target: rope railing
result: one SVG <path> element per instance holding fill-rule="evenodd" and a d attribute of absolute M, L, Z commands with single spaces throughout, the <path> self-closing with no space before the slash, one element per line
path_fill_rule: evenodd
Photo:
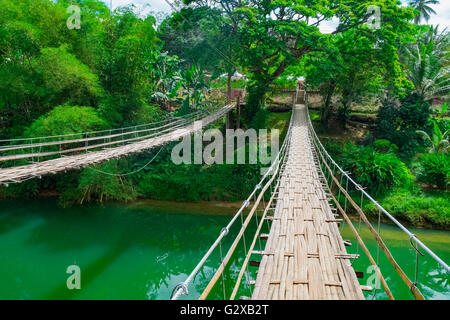
<path fill-rule="evenodd" d="M 240 238 L 245 237 L 244 232 L 253 216 L 258 217 L 255 213 L 260 202 L 264 199 L 264 195 L 274 183 L 279 176 L 281 165 L 284 161 L 288 148 L 292 131 L 293 118 L 291 118 L 285 139 L 281 147 L 272 164 L 248 197 L 243 203 L 237 212 L 226 226 L 221 230 L 220 234 L 189 275 L 186 280 L 175 286 L 172 292 L 171 300 L 177 300 L 183 295 L 189 295 L 189 286 L 200 271 L 204 267 L 205 263 L 214 251 L 218 248 L 222 251 L 222 241 L 229 233 L 230 229 L 239 217 L 241 217 L 241 228 L 238 235 L 228 251 L 225 258 L 221 257 L 220 266 L 200 297 L 200 299 L 206 299 L 221 275 L 223 280 L 223 272 L 225 268 L 236 248 Z M 244 211 L 251 203 L 254 198 L 252 207 L 245 221 L 243 221 L 243 215 Z M 269 207 L 264 201 L 264 210 Z M 261 190 L 256 198 L 257 192 L 261 189 Z M 274 191 L 270 190 L 271 194 Z M 226 298 L 224 293 L 224 300 Z"/>
<path fill-rule="evenodd" d="M 149 128 L 136 130 L 139 126 L 131 127 L 135 130 L 126 131 L 127 128 L 109 130 L 108 133 L 119 130 L 122 132 L 108 135 L 103 135 L 105 131 L 101 131 L 89 133 L 81 133 L 68 135 L 52 136 L 58 140 L 43 142 L 41 141 L 51 137 L 29 138 L 30 144 L 0 146 L 0 162 L 23 159 L 48 157 L 70 153 L 86 151 L 97 148 L 111 147 L 115 145 L 128 143 L 151 138 L 184 126 L 196 120 L 200 116 L 204 114 L 203 110 L 185 116 L 165 120 L 166 124 L 154 127 L 155 125 L 162 122 L 155 122 L 144 126 L 154 126 Z M 73 135 L 82 136 L 85 138 L 65 140 L 59 140 L 64 137 L 75 136 Z M 103 134 L 92 138 L 91 134 Z M 41 142 L 36 143 L 32 141 L 37 139 Z"/>
<path fill-rule="evenodd" d="M 5 145 L 0 146 L 0 149 L 7 147 L 14 146 L 10 143 L 14 142 L 21 141 L 25 142 L 23 144 L 15 145 L 16 146 L 27 146 L 29 141 L 39 140 L 39 141 L 58 138 L 57 142 L 58 141 L 66 141 L 60 138 L 64 138 L 82 135 L 101 134 L 110 134 L 115 132 L 119 132 L 125 131 L 131 129 L 144 128 L 149 126 L 153 126 L 159 124 L 166 123 L 167 121 L 178 120 L 191 117 L 192 116 L 204 113 L 207 111 L 205 110 L 202 110 L 192 113 L 181 116 L 170 116 L 163 120 L 148 123 L 139 125 L 124 127 L 109 129 L 102 130 L 98 131 L 93 131 L 77 133 L 64 134 L 60 135 L 46 136 L 19 138 L 6 139 L 0 140 L 1 144 L 8 143 Z"/>
<path fill-rule="evenodd" d="M 328 153 L 318 137 L 314 129 L 308 111 L 308 125 L 311 139 L 320 163 L 322 163 L 325 170 L 324 175 L 331 193 L 333 183 L 338 189 L 338 196 L 330 194 L 336 205 L 341 213 L 349 224 L 356 237 L 372 264 L 376 266 L 377 273 L 389 298 L 393 298 L 389 290 L 383 281 L 379 268 L 379 250 L 381 249 L 403 281 L 408 287 L 416 299 L 425 299 L 417 287 L 418 281 L 418 262 L 419 255 L 424 255 L 419 251 L 419 247 L 424 251 L 449 273 L 449 266 L 395 218 L 365 191 L 363 187 L 350 177 L 350 175 L 340 167 Z M 383 214 L 404 232 L 408 237 L 416 256 L 415 263 L 415 273 L 414 280 L 412 282 L 396 261 L 383 241 L 379 233 L 379 226 L 381 218 L 381 213 Z M 347 200 L 358 214 L 359 218 L 368 228 L 373 235 L 377 243 L 377 262 L 374 261 L 364 244 L 360 241 L 359 230 L 355 229 L 347 215 Z M 378 232 L 372 225 L 367 218 L 362 209 L 365 198 L 377 208 L 379 213 L 378 222 Z M 359 205 L 352 198 L 349 191 L 349 185 L 359 192 L 361 196 Z M 339 202 L 341 194 L 344 196 L 344 208 L 342 208 Z M 345 185 L 343 182 L 344 178 L 346 181 Z"/>

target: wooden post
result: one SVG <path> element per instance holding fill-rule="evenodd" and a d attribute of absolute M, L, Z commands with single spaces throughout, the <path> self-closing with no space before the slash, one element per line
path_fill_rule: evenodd
<path fill-rule="evenodd" d="M 232 110 L 230 110 L 226 115 L 226 129 L 231 129 L 231 118 L 230 118 Z"/>
<path fill-rule="evenodd" d="M 236 123 L 236 129 L 239 129 L 240 127 L 240 96 L 237 97 L 237 103 L 236 101 L 237 106 L 237 110 Z"/>

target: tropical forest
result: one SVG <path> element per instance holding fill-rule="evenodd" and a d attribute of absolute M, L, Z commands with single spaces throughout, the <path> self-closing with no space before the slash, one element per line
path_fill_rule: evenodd
<path fill-rule="evenodd" d="M 450 299 L 450 106 L 450 5 L 442 0 L 0 0 L 0 252 L 0 300 L 120 300 L 239 300 L 325 300 Z M 221 315 L 200 307 L 174 307 L 174 315 Z"/>

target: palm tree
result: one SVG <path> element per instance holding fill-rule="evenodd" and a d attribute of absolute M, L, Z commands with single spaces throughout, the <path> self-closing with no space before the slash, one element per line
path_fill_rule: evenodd
<path fill-rule="evenodd" d="M 438 26 L 427 26 L 425 31 L 420 31 L 416 38 L 416 42 L 411 44 L 404 45 L 400 51 L 400 59 L 405 66 L 405 70 L 407 78 L 413 85 L 416 92 L 422 96 L 425 100 L 429 100 L 435 97 L 441 97 L 445 102 L 448 98 L 450 90 L 450 35 L 445 28 L 442 32 L 438 32 Z"/>
<path fill-rule="evenodd" d="M 427 23 L 430 18 L 431 13 L 432 14 L 436 14 L 436 12 L 428 5 L 432 5 L 439 4 L 439 0 L 410 0 L 410 5 L 420 13 L 414 18 L 414 23 L 418 25 L 422 18 L 424 18 Z"/>

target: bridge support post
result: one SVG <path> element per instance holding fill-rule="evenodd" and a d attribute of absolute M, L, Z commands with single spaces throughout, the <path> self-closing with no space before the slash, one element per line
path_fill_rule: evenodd
<path fill-rule="evenodd" d="M 236 129 L 239 129 L 240 127 L 240 96 L 238 96 L 237 98 L 236 105 L 237 103 L 236 113 L 237 111 L 236 120 Z"/>
<path fill-rule="evenodd" d="M 226 115 L 226 129 L 231 129 L 231 116 L 232 110 L 230 110 Z"/>

